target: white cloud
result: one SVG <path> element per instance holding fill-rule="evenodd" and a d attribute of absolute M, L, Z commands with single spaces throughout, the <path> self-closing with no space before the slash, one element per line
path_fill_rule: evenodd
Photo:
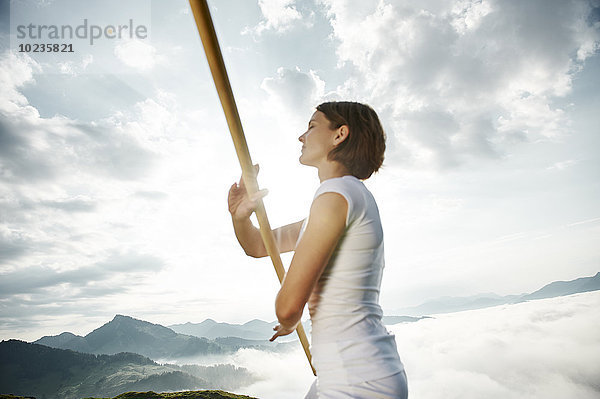
<path fill-rule="evenodd" d="M 409 150 L 414 163 L 444 168 L 458 165 L 474 157 L 486 158 L 502 156 L 520 141 L 555 140 L 570 131 L 568 114 L 553 104 L 553 98 L 564 96 L 570 92 L 574 74 L 580 69 L 582 61 L 597 49 L 600 37 L 597 29 L 585 21 L 591 7 L 584 1 L 553 2 L 551 6 L 545 1 L 535 2 L 477 1 L 439 2 L 382 1 L 361 5 L 345 0 L 323 1 L 338 45 L 337 54 L 340 63 L 352 66 L 358 72 L 337 90 L 343 95 L 357 94 L 381 111 L 391 136 L 397 139 L 392 148 Z"/>
<path fill-rule="evenodd" d="M 0 270 L 4 284 L 12 283 L 3 290 L 7 295 L 0 298 L 5 306 L 1 318 L 3 333 L 8 333 L 7 325 L 20 318 L 28 318 L 28 323 L 32 323 L 51 308 L 62 309 L 63 314 L 79 314 L 92 303 L 110 303 L 109 294 L 122 294 L 134 286 L 128 278 L 128 269 L 145 265 L 155 272 L 162 268 L 153 266 L 166 263 L 150 245 L 131 239 L 133 220 L 140 220 L 135 215 L 152 201 L 134 194 L 145 189 L 144 181 L 158 161 L 156 136 L 165 134 L 164 130 L 169 128 L 169 95 L 162 93 L 140 104 L 131 115 L 111 118 L 96 122 L 84 123 L 59 115 L 49 118 L 42 117 L 21 91 L 26 84 L 35 85 L 34 72 L 42 70 L 30 57 L 4 52 L 0 58 L 1 69 L 0 76 L 0 218 L 2 222 L 0 230 Z M 83 292 L 93 299 L 85 305 L 74 304 Z M 146 283 L 147 272 L 144 277 L 134 279 L 140 284 Z M 115 228 L 117 221 L 128 227 Z M 114 273 L 106 274 L 115 265 Z"/>
<path fill-rule="evenodd" d="M 596 311 L 600 303 L 600 292 L 593 292 L 471 311 L 440 315 L 412 323 L 405 323 L 387 327 L 396 335 L 399 352 L 407 371 L 410 397 L 425 399 L 447 398 L 452 399 L 528 399 L 571 398 L 594 399 L 600 392 L 600 365 L 597 360 L 600 355 L 600 339 L 596 327 L 600 321 L 600 314 Z M 267 353 L 250 349 L 241 350 L 230 360 L 237 366 L 245 367 L 264 379 L 252 386 L 240 389 L 240 393 L 267 399 L 303 397 L 312 382 L 312 376 L 300 347 L 287 354 Z"/>
<path fill-rule="evenodd" d="M 92 64 L 94 59 L 92 54 L 88 54 L 83 57 L 79 63 L 72 61 L 58 62 L 58 69 L 60 73 L 75 76 L 83 72 L 87 69 L 90 64 Z"/>
<path fill-rule="evenodd" d="M 325 82 L 319 77 L 315 71 L 311 70 L 307 73 L 301 71 L 300 68 L 290 69 L 281 67 L 277 69 L 277 76 L 266 78 L 262 82 L 261 87 L 269 96 L 269 100 L 272 105 L 291 114 L 301 115 L 304 120 L 325 95 Z"/>
<path fill-rule="evenodd" d="M 0 298 L 4 310 L 0 316 L 0 332 L 3 336 L 33 339 L 66 326 L 81 331 L 101 319 L 120 313 L 144 316 L 157 314 L 178 321 L 219 305 L 224 316 L 228 311 L 236 318 L 244 310 L 223 286 L 235 268 L 247 261 L 242 251 L 230 253 L 236 239 L 231 231 L 225 201 L 227 189 L 238 173 L 230 140 L 222 129 L 221 120 L 195 103 L 190 110 L 179 96 L 159 89 L 149 97 L 90 122 L 77 121 L 70 116 L 43 117 L 22 92 L 25 85 L 35 85 L 36 64 L 31 59 L 6 52 L 1 58 L 0 131 L 0 272 L 4 276 L 18 279 L 28 273 L 38 274 L 43 289 L 27 286 L 28 291 Z M 129 253 L 159 260 L 165 269 L 149 267 L 150 273 L 136 273 L 135 279 L 124 270 L 115 270 L 110 280 L 89 278 L 89 285 L 71 290 L 77 276 L 85 276 L 105 260 L 126 261 Z M 237 295 L 255 295 L 247 307 L 252 310 L 260 300 L 268 314 L 272 314 L 272 298 L 276 292 L 255 292 L 247 282 L 251 280 L 273 281 L 272 270 L 265 268 L 265 276 L 248 268 L 234 271 L 239 276 L 227 285 Z M 110 93 L 105 97 L 92 97 L 96 101 L 110 101 L 110 96 L 120 93 Z M 207 285 L 199 296 L 198 280 Z M 160 202 L 155 195 L 139 194 L 163 192 Z M 73 79 L 87 80 L 87 76 L 75 75 Z M 36 88 L 45 96 L 47 87 Z M 47 315 L 58 315 L 62 317 L 49 319 Z"/>
<path fill-rule="evenodd" d="M 481 24 L 483 18 L 492 11 L 490 2 L 486 0 L 474 2 L 469 0 L 457 1 L 451 11 L 454 16 L 452 25 L 457 32 L 464 35 L 467 31 L 475 29 Z"/>
<path fill-rule="evenodd" d="M 577 164 L 579 162 L 576 160 L 564 160 L 566 161 L 562 161 L 558 162 L 547 168 L 549 170 L 557 170 L 561 171 L 571 167 Z"/>
<path fill-rule="evenodd" d="M 26 106 L 28 103 L 26 98 L 18 89 L 27 84 L 34 83 L 33 72 L 41 70 L 41 66 L 34 60 L 26 54 L 18 55 L 9 51 L 5 51 L 0 57 L 0 86 L 2 94 L 0 97 L 0 110 L 7 112 L 20 111 L 22 106 Z M 37 110 L 34 111 L 30 106 L 26 111 L 34 116 L 37 114 Z"/>
<path fill-rule="evenodd" d="M 239 367 L 244 367 L 262 380 L 250 386 L 239 390 L 240 393 L 265 399 L 290 399 L 301 398 L 308 390 L 314 379 L 313 375 L 305 355 L 299 343 L 296 341 L 297 346 L 290 352 L 278 353 L 271 353 L 250 349 L 243 349 L 239 351 L 232 357 L 231 362 Z"/>
<path fill-rule="evenodd" d="M 117 58 L 126 65 L 132 68 L 142 71 L 146 71 L 152 69 L 157 63 L 159 59 L 156 49 L 152 45 L 141 40 L 134 39 L 132 40 L 127 40 L 121 41 L 114 47 L 114 53 Z"/>
<path fill-rule="evenodd" d="M 600 336 L 594 332 L 600 318 L 595 309 L 600 305 L 600 292 L 587 293 L 485 309 L 437 316 L 414 323 L 397 325 L 390 327 L 395 334 L 401 356 L 407 368 L 411 395 L 424 399 L 442 396 L 449 398 L 558 398 L 567 397 L 590 398 L 596 397 L 600 391 L 597 382 L 600 376 L 600 367 L 596 360 L 600 354 Z"/>
<path fill-rule="evenodd" d="M 254 30 L 258 34 L 270 29 L 280 32 L 284 32 L 290 29 L 295 22 L 301 20 L 302 16 L 295 6 L 295 0 L 259 0 L 258 3 L 264 18 Z"/>

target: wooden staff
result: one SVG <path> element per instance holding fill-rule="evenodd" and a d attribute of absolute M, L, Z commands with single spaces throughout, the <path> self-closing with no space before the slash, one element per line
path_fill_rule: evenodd
<path fill-rule="evenodd" d="M 258 191 L 258 184 L 237 108 L 212 20 L 208 5 L 206 0 L 190 0 L 191 7 L 202 42 L 217 91 L 228 125 L 242 171 L 242 175 L 247 191 L 250 196 Z M 260 228 L 260 233 L 266 249 L 271 259 L 281 284 L 285 275 L 285 270 L 282 263 L 277 245 L 261 198 L 255 211 Z M 312 359 L 309 348 L 309 344 L 302 323 L 298 323 L 296 331 L 315 377 L 317 372 L 312 365 Z"/>

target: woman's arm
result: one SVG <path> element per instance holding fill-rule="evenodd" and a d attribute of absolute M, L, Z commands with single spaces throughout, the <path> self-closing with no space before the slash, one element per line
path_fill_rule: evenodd
<path fill-rule="evenodd" d="M 257 205 L 259 199 L 263 197 L 267 194 L 267 190 L 262 190 L 256 193 L 252 198 L 248 197 L 244 183 L 242 178 L 238 184 L 234 183 L 229 190 L 228 201 L 229 212 L 231 213 L 232 221 L 235 233 L 238 241 L 247 255 L 254 257 L 263 257 L 268 255 L 261 237 L 259 229 L 254 226 L 250 220 L 250 216 L 254 211 Z M 294 250 L 297 241 L 300 233 L 303 221 L 299 221 L 276 229 L 273 232 L 280 252 L 288 252 Z"/>
<path fill-rule="evenodd" d="M 345 229 L 348 206 L 346 199 L 338 193 L 328 192 L 317 197 L 312 204 L 307 226 L 297 247 L 290 266 L 277 297 L 275 306 L 279 325 L 275 328 L 276 332 L 271 341 L 275 340 L 279 336 L 286 335 L 294 331 L 301 318 L 303 309 Z"/>

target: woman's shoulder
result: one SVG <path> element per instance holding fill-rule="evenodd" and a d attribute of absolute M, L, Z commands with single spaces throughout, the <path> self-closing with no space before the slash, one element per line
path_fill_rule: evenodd
<path fill-rule="evenodd" d="M 348 205 L 348 220 L 351 221 L 364 212 L 364 210 L 367 206 L 367 190 L 362 181 L 354 176 L 344 176 L 324 180 L 315 193 L 314 199 L 315 199 L 322 194 L 330 192 L 338 193 L 344 197 Z"/>
<path fill-rule="evenodd" d="M 351 175 L 347 175 L 339 177 L 331 178 L 323 181 L 317 190 L 317 194 L 329 191 L 337 191 L 348 192 L 350 193 L 360 191 L 365 189 L 364 185 L 361 180 Z"/>

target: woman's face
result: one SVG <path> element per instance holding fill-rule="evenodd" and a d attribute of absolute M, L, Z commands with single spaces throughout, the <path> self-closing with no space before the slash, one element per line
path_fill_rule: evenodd
<path fill-rule="evenodd" d="M 319 167 L 322 163 L 327 162 L 327 156 L 331 150 L 335 147 L 334 140 L 336 133 L 336 129 L 330 129 L 330 122 L 322 112 L 316 111 L 312 116 L 308 124 L 308 130 L 299 137 L 299 141 L 303 144 L 300 159 L 300 163 L 305 165 Z"/>

